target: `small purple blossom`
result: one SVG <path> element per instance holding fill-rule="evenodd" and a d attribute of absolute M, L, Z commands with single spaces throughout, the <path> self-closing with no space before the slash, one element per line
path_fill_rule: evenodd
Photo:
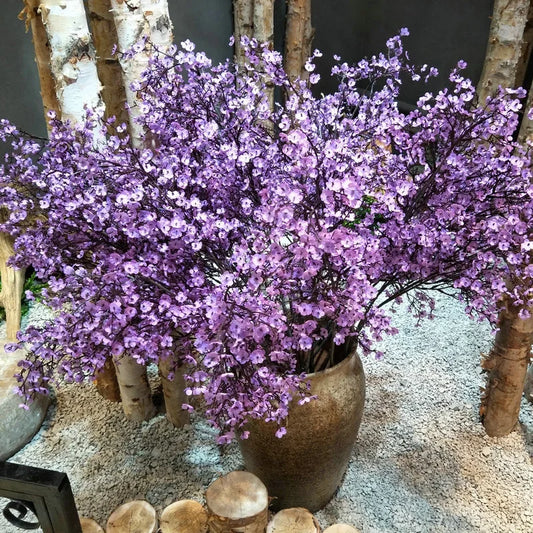
<path fill-rule="evenodd" d="M 276 422 L 280 438 L 292 397 L 304 404 L 311 399 L 304 375 L 337 362 L 355 348 L 369 354 L 384 335 L 397 333 L 390 318 L 403 296 L 418 318 L 433 318 L 433 292 L 448 292 L 463 299 L 468 313 L 496 321 L 499 299 L 509 297 L 525 318 L 532 301 L 533 271 L 531 267 L 533 196 L 530 155 L 512 140 L 521 107 L 522 92 L 501 90 L 482 107 L 477 106 L 474 85 L 462 75 L 463 62 L 450 75 L 450 86 L 435 94 L 426 92 L 408 115 L 399 111 L 397 101 L 403 74 L 417 81 L 435 75 L 433 67 L 412 67 L 402 46 L 405 29 L 387 41 L 387 51 L 350 66 L 337 58 L 331 74 L 339 79 L 335 93 L 316 97 L 305 83 L 290 83 L 281 66 L 281 57 L 253 40 L 243 39 L 249 62 L 240 68 L 228 62 L 216 66 L 187 40 L 173 56 L 155 57 L 138 86 L 142 96 L 140 122 L 147 131 L 148 146 L 135 151 L 125 138 L 108 136 L 105 146 L 93 146 L 91 120 L 77 129 L 54 120 L 49 142 L 44 147 L 5 121 L 0 121 L 0 140 L 12 145 L 0 169 L 0 198 L 10 214 L 0 228 L 16 237 L 14 266 L 33 265 L 39 277 L 50 280 L 44 299 L 57 316 L 43 327 L 30 327 L 18 337 L 33 348 L 21 365 L 20 388 L 27 398 L 41 391 L 56 373 L 75 383 L 95 374 L 108 357 L 127 353 L 144 365 L 168 358 L 190 366 L 186 395 L 203 395 L 209 420 L 220 432 L 220 442 L 229 442 L 252 417 Z M 265 89 L 273 83 L 288 97 L 271 112 L 265 102 Z M 318 79 L 313 62 L 321 55 L 317 50 L 306 64 L 312 86 Z M 503 279 L 522 280 L 511 291 Z M 371 93 L 358 90 L 359 85 L 376 87 Z"/>

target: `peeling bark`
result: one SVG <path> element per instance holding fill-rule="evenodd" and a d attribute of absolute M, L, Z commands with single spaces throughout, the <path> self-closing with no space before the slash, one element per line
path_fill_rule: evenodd
<path fill-rule="evenodd" d="M 116 117 L 115 125 L 128 124 L 128 114 L 126 108 L 126 96 L 121 67 L 117 58 L 113 51 L 118 41 L 115 25 L 111 11 L 111 0 L 88 0 L 88 13 L 92 34 L 97 55 L 97 65 L 98 75 L 103 85 L 102 94 L 106 111 L 105 115 L 107 119 L 112 116 Z M 110 133 L 117 134 L 114 128 Z"/>
<path fill-rule="evenodd" d="M 95 52 L 87 24 L 83 0 L 41 0 L 40 10 L 51 48 L 51 70 L 56 82 L 56 93 L 61 109 L 61 117 L 63 121 L 70 121 L 75 124 L 82 122 L 85 116 L 85 106 L 94 111 L 97 116 L 103 116 L 104 106 L 100 95 L 101 85 L 97 74 Z"/>
<path fill-rule="evenodd" d="M 245 54 L 240 42 L 242 36 L 246 36 L 252 39 L 253 35 L 253 0 L 233 0 L 234 32 L 234 40 L 235 60 L 238 65 L 243 65 L 245 62 Z"/>
<path fill-rule="evenodd" d="M 486 98 L 497 90 L 498 86 L 509 87 L 514 86 L 517 82 L 516 78 L 519 62 L 522 55 L 523 38 L 529 11 L 530 0 L 495 0 L 493 13 L 484 65 L 480 80 L 477 87 L 480 104 L 484 105 Z"/>
<path fill-rule="evenodd" d="M 122 0 L 111 0 L 112 11 L 118 38 L 118 49 L 121 54 L 135 45 L 144 37 L 148 37 L 158 50 L 165 50 L 172 45 L 172 26 L 168 12 L 168 5 L 166 0 L 130 0 L 126 2 Z M 131 85 L 141 79 L 143 71 L 147 68 L 150 55 L 155 52 L 148 43 L 143 50 L 138 52 L 134 57 L 120 59 L 124 80 L 132 144 L 136 147 L 142 147 L 145 140 L 143 127 L 135 121 L 139 114 L 139 103 L 137 92 L 131 89 Z"/>
<path fill-rule="evenodd" d="M 517 309 L 513 307 L 510 303 L 506 302 L 505 308 L 500 312 L 499 327 L 491 352 L 482 361 L 482 368 L 487 374 L 487 382 L 483 391 L 480 412 L 484 427 L 489 436 L 505 436 L 513 430 L 518 420 L 521 398 L 524 387 L 527 369 L 530 358 L 530 349 L 533 336 L 533 317 L 523 320 L 518 317 Z"/>
<path fill-rule="evenodd" d="M 113 361 L 115 365 L 117 380 L 119 385 L 122 401 L 122 405 L 125 416 L 130 420 L 138 422 L 151 419 L 157 413 L 151 397 L 151 392 L 146 373 L 146 367 L 137 363 L 133 358 L 126 355 L 117 357 L 113 357 Z"/>
<path fill-rule="evenodd" d="M 51 71 L 50 62 L 51 54 L 49 41 L 40 14 L 38 10 L 42 0 L 24 0 L 25 7 L 19 15 L 19 19 L 25 19 L 26 23 L 26 29 L 31 28 L 33 42 L 34 46 L 36 63 L 37 65 L 42 99 L 45 118 L 48 131 L 50 128 L 48 112 L 53 111 L 60 117 L 60 107 L 55 90 L 55 82 Z"/>

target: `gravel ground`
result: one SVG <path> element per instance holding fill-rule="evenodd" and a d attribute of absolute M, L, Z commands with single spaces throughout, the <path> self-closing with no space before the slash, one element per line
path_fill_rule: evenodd
<path fill-rule="evenodd" d="M 460 305 L 452 300 L 443 300 L 438 307 L 437 319 L 418 328 L 410 315 L 398 313 L 396 319 L 400 334 L 383 342 L 384 359 L 378 361 L 368 358 L 363 361 L 367 378 L 367 402 L 356 448 L 343 483 L 334 499 L 316 515 L 323 529 L 335 522 L 350 523 L 365 533 L 400 532 L 533 532 L 533 407 L 523 400 L 519 427 L 506 438 L 487 438 L 478 419 L 479 387 L 482 383 L 479 367 L 479 354 L 490 347 L 489 327 L 466 319 Z M 115 507 L 128 500 L 142 498 L 149 500 L 159 512 L 174 500 L 188 498 L 203 500 L 204 491 L 213 480 L 229 471 L 243 468 L 236 445 L 220 447 L 215 444 L 215 434 L 203 420 L 193 417 L 192 425 L 180 430 L 174 429 L 162 415 L 140 425 L 125 421 L 119 406 L 102 400 L 91 385 L 64 385 L 55 391 L 56 401 L 50 410 L 42 428 L 32 441 L 10 461 L 63 471 L 69 476 L 80 514 L 94 518 L 102 525 Z M 0 518 L 0 533 L 16 533 L 20 530 L 14 528 Z M 33 319 L 39 318 L 41 311 L 37 307 L 31 311 Z"/>

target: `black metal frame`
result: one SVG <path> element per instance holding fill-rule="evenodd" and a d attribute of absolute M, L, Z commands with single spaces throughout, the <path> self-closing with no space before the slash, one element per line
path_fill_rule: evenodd
<path fill-rule="evenodd" d="M 7 462 L 0 462 L 0 496 L 12 500 L 6 507 L 12 523 L 18 527 L 26 529 L 32 529 L 36 522 L 26 522 L 26 527 L 16 524 L 17 520 L 24 523 L 23 519 L 27 511 L 22 508 L 25 507 L 32 511 L 36 516 L 43 533 L 83 533 L 68 477 L 65 473 Z M 12 512 L 14 510 L 20 513 L 16 518 Z"/>

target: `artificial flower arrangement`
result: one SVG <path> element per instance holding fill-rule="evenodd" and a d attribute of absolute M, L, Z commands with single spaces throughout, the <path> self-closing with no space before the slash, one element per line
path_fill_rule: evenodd
<path fill-rule="evenodd" d="M 229 442 L 250 417 L 277 422 L 281 437 L 291 398 L 310 402 L 305 375 L 334 365 L 354 349 L 367 354 L 384 335 L 397 333 L 390 320 L 395 307 L 404 297 L 418 317 L 432 317 L 434 291 L 447 292 L 465 301 L 467 312 L 495 322 L 500 298 L 505 296 L 524 310 L 530 305 L 533 271 L 529 256 L 533 240 L 528 222 L 533 214 L 530 156 L 511 139 L 520 115 L 522 90 L 502 90 L 479 106 L 472 83 L 461 74 L 462 63 L 450 74 L 450 87 L 435 94 L 424 93 L 413 112 L 401 113 L 397 103 L 402 76 L 421 82 L 435 71 L 410 65 L 399 35 L 387 41 L 387 52 L 350 66 L 338 59 L 332 73 L 339 81 L 334 94 L 314 96 L 316 51 L 306 64 L 310 83 L 288 80 L 279 54 L 253 41 L 247 43 L 249 60 L 241 67 L 228 62 L 215 66 L 188 41 L 169 53 L 156 56 L 137 88 L 142 95 L 140 123 L 146 128 L 146 146 L 140 150 L 130 147 L 127 137 L 107 136 L 105 144 L 95 140 L 95 118 L 90 116 L 83 128 L 56 123 L 45 145 L 2 121 L 0 139 L 13 145 L 0 170 L 0 200 L 10 213 L 0 229 L 16 236 L 15 266 L 33 265 L 39 276 L 50 281 L 44 299 L 57 315 L 43 327 L 28 327 L 19 339 L 33 348 L 18 377 L 25 397 L 44 391 L 55 374 L 74 382 L 94 375 L 108 357 L 126 352 L 142 365 L 167 357 L 188 366 L 188 394 L 204 397 L 207 417 L 220 432 L 219 442 Z M 271 111 L 265 91 L 274 84 L 286 98 Z"/>

